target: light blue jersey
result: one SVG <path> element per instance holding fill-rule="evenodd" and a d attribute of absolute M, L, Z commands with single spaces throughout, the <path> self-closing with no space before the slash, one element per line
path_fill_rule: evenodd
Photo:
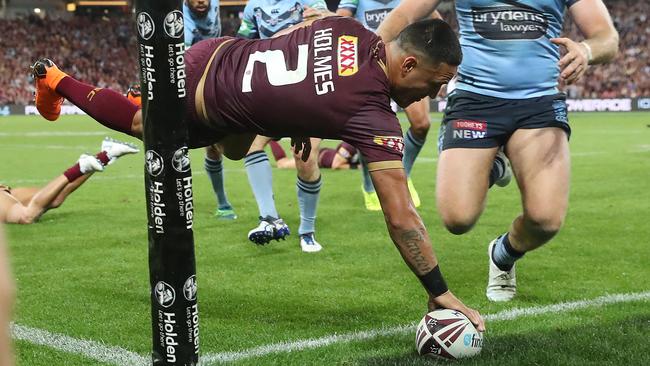
<path fill-rule="evenodd" d="M 559 71 L 557 63 L 559 59 L 559 48 L 549 40 L 560 36 L 565 9 L 580 0 L 504 0 L 500 1 L 480 0 L 456 0 L 456 9 L 460 32 L 460 41 L 463 53 L 463 60 L 459 68 L 456 88 L 488 96 L 510 99 L 523 99 L 558 93 L 557 82 Z"/>
<path fill-rule="evenodd" d="M 384 20 L 388 13 L 399 5 L 400 0 L 341 0 L 338 7 L 350 10 L 354 14 L 355 18 L 363 24 L 366 28 L 374 31 L 378 28 L 380 23 Z"/>
<path fill-rule="evenodd" d="M 183 4 L 184 26 L 185 44 L 187 48 L 202 40 L 219 37 L 221 33 L 221 27 L 219 13 L 219 0 L 211 0 L 209 12 L 203 17 L 197 17 L 191 10 L 185 2 Z"/>
<path fill-rule="evenodd" d="M 251 0 L 245 6 L 244 13 L 241 25 L 238 31 L 239 37 L 264 39 L 272 37 L 276 33 L 295 24 L 302 22 L 303 7 L 308 6 L 317 9 L 328 9 L 324 0 Z"/>

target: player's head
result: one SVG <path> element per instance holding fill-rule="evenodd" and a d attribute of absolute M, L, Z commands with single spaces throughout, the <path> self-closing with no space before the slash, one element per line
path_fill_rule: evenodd
<path fill-rule="evenodd" d="M 200 16 L 205 16 L 209 12 L 211 0 L 185 0 L 185 1 L 190 9 L 195 15 Z"/>
<path fill-rule="evenodd" d="M 391 95 L 400 107 L 404 107 L 427 96 L 435 97 L 441 86 L 447 83 L 455 74 L 458 66 L 463 58 L 458 38 L 450 26 L 444 21 L 437 19 L 429 19 L 414 23 L 403 30 L 394 41 L 390 42 L 389 47 L 388 69 L 391 88 Z"/>

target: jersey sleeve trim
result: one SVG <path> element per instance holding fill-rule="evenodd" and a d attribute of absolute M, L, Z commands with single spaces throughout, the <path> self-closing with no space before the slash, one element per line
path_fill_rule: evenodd
<path fill-rule="evenodd" d="M 217 47 L 211 56 L 204 70 L 201 78 L 199 81 L 195 94 L 195 109 L 198 117 L 205 123 L 209 122 L 209 118 L 205 101 L 204 92 L 205 84 L 209 70 L 216 56 L 223 46 L 233 41 L 231 39 L 223 42 Z"/>
<path fill-rule="evenodd" d="M 393 160 L 389 161 L 383 161 L 368 163 L 367 165 L 369 172 L 376 171 L 392 169 L 403 169 L 403 165 L 401 160 Z"/>

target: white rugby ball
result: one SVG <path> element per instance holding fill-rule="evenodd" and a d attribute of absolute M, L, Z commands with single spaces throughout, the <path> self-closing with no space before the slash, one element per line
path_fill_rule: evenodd
<path fill-rule="evenodd" d="M 483 343 L 483 338 L 482 333 L 478 332 L 475 327 L 467 317 L 459 311 L 447 309 L 437 309 L 426 314 L 420 322 L 417 328 L 416 335 L 416 346 L 417 350 L 420 355 L 441 357 L 449 359 L 456 359 L 470 357 L 474 356 L 480 353 Z"/>

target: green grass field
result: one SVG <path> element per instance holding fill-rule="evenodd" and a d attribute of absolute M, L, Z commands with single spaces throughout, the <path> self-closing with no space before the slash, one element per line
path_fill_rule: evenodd
<path fill-rule="evenodd" d="M 491 239 L 504 231 L 521 208 L 516 184 L 491 191 L 485 212 L 475 229 L 461 237 L 445 232 L 436 213 L 434 197 L 437 121 L 414 169 L 413 179 L 423 201 L 420 212 L 429 230 L 449 286 L 465 302 L 488 316 L 485 348 L 480 356 L 460 363 L 470 365 L 649 365 L 650 355 L 650 113 L 609 114 L 573 114 L 571 204 L 564 229 L 549 245 L 529 254 L 518 265 L 519 292 L 515 301 L 505 304 L 488 303 L 484 295 L 487 272 L 486 246 Z M 226 162 L 226 183 L 229 196 L 240 218 L 234 222 L 217 221 L 211 216 L 216 205 L 202 164 L 202 150 L 193 151 L 197 269 L 201 322 L 200 345 L 207 365 L 229 358 L 246 365 L 421 365 L 446 363 L 418 357 L 414 348 L 414 330 L 404 327 L 418 321 L 426 310 L 426 295 L 391 243 L 381 214 L 368 212 L 363 208 L 359 171 L 324 171 L 316 235 L 325 250 L 315 254 L 302 254 L 296 236 L 261 248 L 247 242 L 246 233 L 257 224 L 257 209 L 241 162 Z M 15 342 L 19 365 L 129 365 L 84 354 L 85 346 L 61 347 L 61 336 L 87 340 L 146 358 L 151 350 L 150 304 L 147 259 L 147 236 L 143 181 L 143 154 L 125 157 L 92 178 L 59 209 L 46 213 L 37 225 L 8 227 L 12 265 L 18 287 L 15 326 L 49 332 L 41 344 L 29 335 Z M 97 152 L 104 135 L 133 141 L 92 122 L 88 117 L 74 116 L 53 124 L 36 117 L 0 118 L 0 181 L 11 186 L 41 185 L 60 174 L 84 152 Z M 274 189 L 278 209 L 293 230 L 297 230 L 298 220 L 294 170 L 274 170 Z M 587 299 L 575 309 L 559 312 L 551 309 L 542 314 L 499 320 L 499 315 L 510 309 L 549 305 Z M 606 294 L 642 293 L 642 300 L 603 304 L 588 302 Z M 298 341 L 313 339 L 311 346 Z"/>

